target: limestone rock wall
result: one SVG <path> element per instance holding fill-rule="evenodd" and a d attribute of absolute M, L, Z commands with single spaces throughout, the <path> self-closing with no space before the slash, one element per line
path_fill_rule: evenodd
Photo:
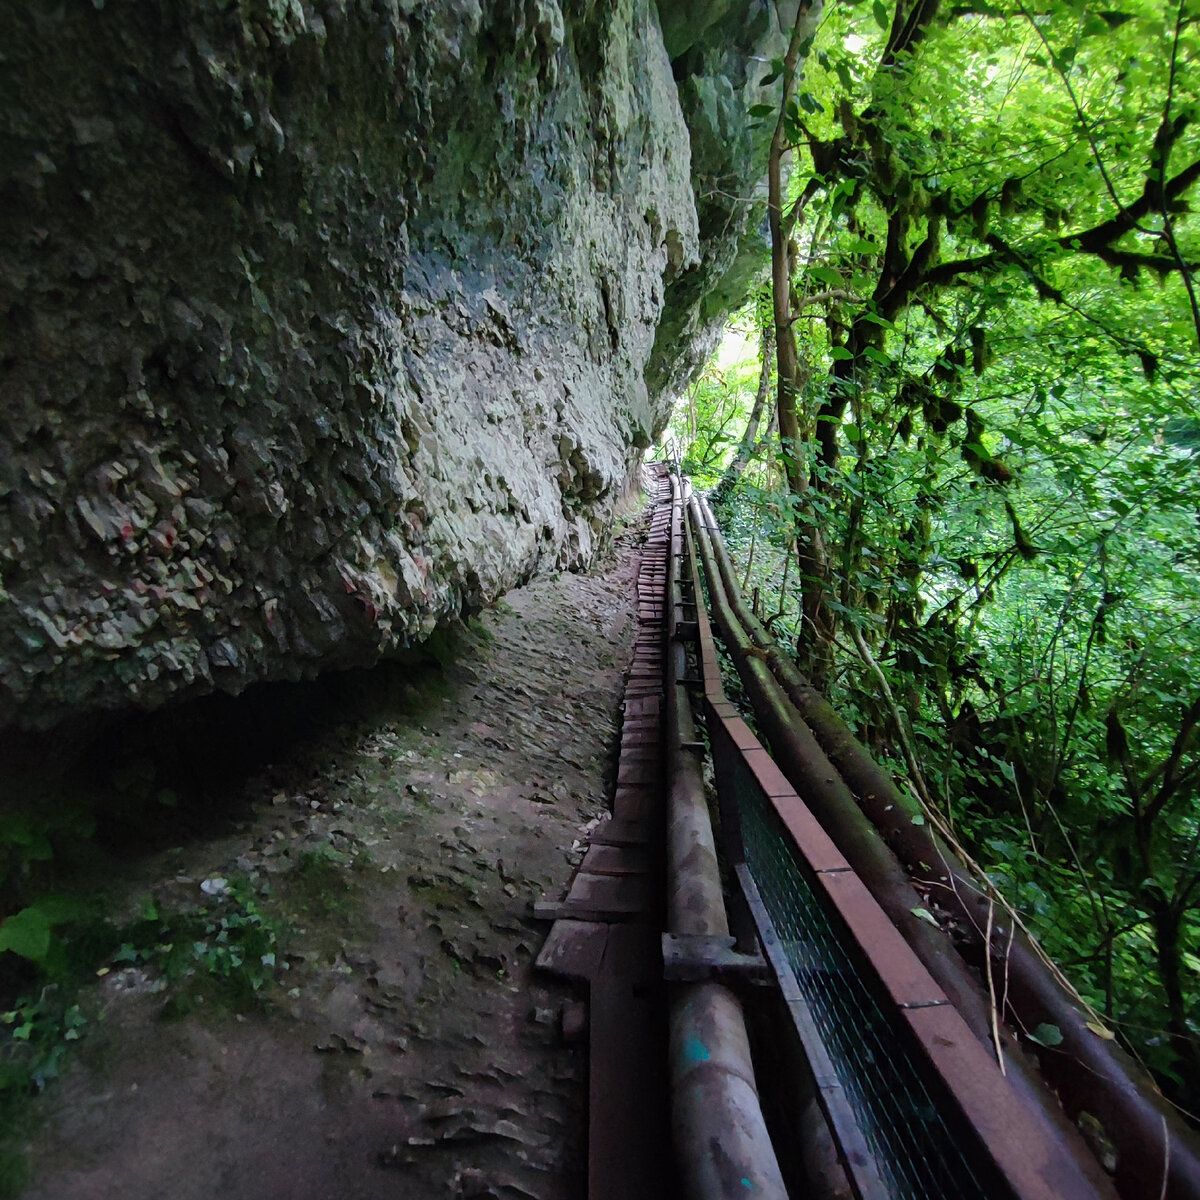
<path fill-rule="evenodd" d="M 156 705 L 176 696 L 372 661 L 427 634 L 440 619 L 485 604 L 538 570 L 586 562 L 632 467 L 667 416 L 667 380 L 699 329 L 696 280 L 726 269 L 742 227 L 702 234 L 692 170 L 692 133 L 653 5 L 646 0 L 159 0 L 24 0 L 0 6 L 0 725 L 44 726 L 87 709 Z M 761 19 L 731 53 L 741 62 L 765 27 Z M 669 316 L 679 344 L 654 343 Z"/>

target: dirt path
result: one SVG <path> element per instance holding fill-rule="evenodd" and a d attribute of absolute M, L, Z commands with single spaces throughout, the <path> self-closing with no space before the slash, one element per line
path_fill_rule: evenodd
<path fill-rule="evenodd" d="M 70 1071 L 43 1096 L 41 1130 L 29 1143 L 34 1179 L 26 1200 L 362 1200 L 444 1196 L 574 1198 L 583 1194 L 585 1067 L 583 1049 L 564 1044 L 558 1021 L 567 990 L 529 977 L 545 929 L 528 916 L 533 899 L 562 895 L 582 829 L 606 808 L 622 685 L 633 635 L 633 575 L 640 525 L 622 537 L 599 570 L 526 586 L 482 619 L 486 631 L 442 672 L 439 695 L 425 683 L 402 687 L 399 704 L 385 705 L 256 775 L 245 786 L 253 807 L 237 832 L 165 852 L 137 866 L 129 901 L 159 908 L 248 897 L 239 913 L 274 904 L 292 915 L 261 1002 L 234 1013 L 177 984 L 165 991 L 153 968 L 116 961 L 97 984 L 93 1010 L 103 1014 Z"/>

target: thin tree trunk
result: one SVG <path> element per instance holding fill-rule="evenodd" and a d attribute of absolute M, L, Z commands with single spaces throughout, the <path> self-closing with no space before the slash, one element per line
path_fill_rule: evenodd
<path fill-rule="evenodd" d="M 774 345 L 774 326 L 768 323 L 763 325 L 761 332 L 761 370 L 756 397 L 738 450 L 712 494 L 712 503 L 717 506 L 723 504 L 736 486 L 759 446 L 758 432 L 766 406 L 770 380 L 771 361 Z"/>
<path fill-rule="evenodd" d="M 791 280 L 783 211 L 782 161 L 788 150 L 784 114 L 795 90 L 800 49 L 820 14 L 820 3 L 801 2 L 784 62 L 782 103 L 768 159 L 768 210 L 772 249 L 772 297 L 776 339 L 778 424 L 786 482 L 795 502 L 796 553 L 801 585 L 801 625 L 796 648 L 802 667 L 817 687 L 823 687 L 828 675 L 834 630 L 828 603 L 828 564 L 823 539 L 813 515 L 809 482 L 804 465 L 798 415 L 798 400 L 805 380 L 791 318 Z"/>
<path fill-rule="evenodd" d="M 1168 1013 L 1168 1030 L 1173 1048 L 1179 1057 L 1179 1064 L 1185 1079 L 1195 1079 L 1200 1071 L 1200 1048 L 1188 1024 L 1187 1007 L 1181 975 L 1181 937 L 1182 921 L 1180 912 L 1168 902 L 1156 902 L 1152 905 L 1157 968 L 1166 998 Z M 1194 1103 L 1194 1096 L 1190 1092 L 1191 1085 L 1187 1084 L 1189 1091 L 1186 1102 Z"/>

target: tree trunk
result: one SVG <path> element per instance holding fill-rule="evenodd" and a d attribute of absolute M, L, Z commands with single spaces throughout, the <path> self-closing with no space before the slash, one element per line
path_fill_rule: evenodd
<path fill-rule="evenodd" d="M 774 326 L 768 322 L 761 328 L 761 367 L 757 393 L 739 448 L 712 494 L 712 503 L 716 506 L 722 505 L 733 491 L 760 444 L 758 432 L 766 406 L 766 401 L 769 389 L 771 361 L 774 347 Z"/>
<path fill-rule="evenodd" d="M 1180 1075 L 1185 1079 L 1183 1102 L 1189 1105 L 1195 1104 L 1195 1080 L 1200 1079 L 1200 1049 L 1187 1021 L 1187 1006 L 1181 974 L 1181 946 L 1182 914 L 1169 902 L 1155 900 L 1152 908 L 1157 968 L 1167 1001 L 1168 1015 L 1168 1029 L 1172 1046 L 1179 1058 Z"/>
<path fill-rule="evenodd" d="M 801 582 L 801 625 L 796 647 L 801 666 L 818 687 L 825 686 L 832 655 L 833 624 L 828 602 L 828 564 L 823 538 L 815 519 L 799 424 L 798 401 L 806 379 L 800 361 L 791 316 L 791 283 L 787 237 L 784 230 L 782 164 L 788 149 L 785 131 L 785 113 L 795 90 L 800 49 L 820 13 L 820 4 L 801 3 L 784 62 L 783 97 L 768 160 L 769 214 L 772 254 L 772 298 L 776 340 L 778 424 L 786 482 L 794 500 L 797 563 Z"/>

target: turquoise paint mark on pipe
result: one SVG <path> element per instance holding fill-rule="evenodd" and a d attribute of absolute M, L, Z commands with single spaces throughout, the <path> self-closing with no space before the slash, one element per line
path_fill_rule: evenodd
<path fill-rule="evenodd" d="M 698 1037 L 693 1036 L 688 1038 L 684 1048 L 684 1057 L 688 1064 L 709 1061 L 710 1054 L 706 1046 Z"/>

